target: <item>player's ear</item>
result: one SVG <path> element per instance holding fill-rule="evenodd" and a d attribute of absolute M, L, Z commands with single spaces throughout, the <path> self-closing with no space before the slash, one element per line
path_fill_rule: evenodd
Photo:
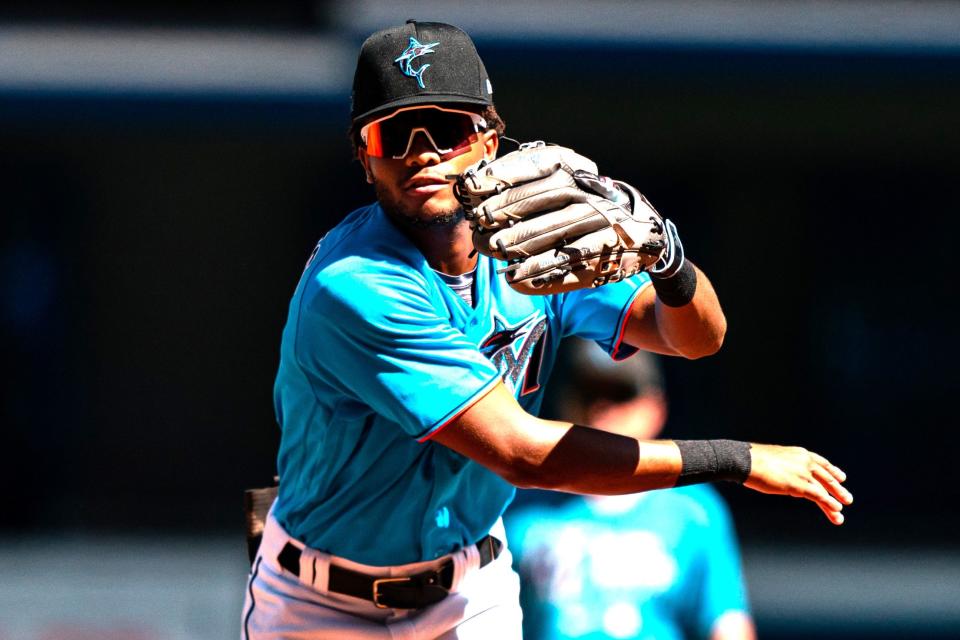
<path fill-rule="evenodd" d="M 499 138 L 498 133 L 493 128 L 484 133 L 484 157 L 488 162 L 494 160 L 496 157 L 499 145 Z"/>
<path fill-rule="evenodd" d="M 373 176 L 370 167 L 370 159 L 363 147 L 358 147 L 357 152 L 357 156 L 364 169 L 367 183 L 373 184 Z"/>

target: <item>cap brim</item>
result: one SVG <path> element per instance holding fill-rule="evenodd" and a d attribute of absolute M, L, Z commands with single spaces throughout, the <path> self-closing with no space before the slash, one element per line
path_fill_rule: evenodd
<path fill-rule="evenodd" d="M 353 126 L 364 120 L 369 120 L 389 113 L 399 108 L 417 105 L 441 105 L 488 106 L 493 105 L 490 101 L 474 97 L 451 94 L 429 94 L 421 93 L 421 94 L 400 98 L 358 115 L 353 118 L 352 122 Z"/>

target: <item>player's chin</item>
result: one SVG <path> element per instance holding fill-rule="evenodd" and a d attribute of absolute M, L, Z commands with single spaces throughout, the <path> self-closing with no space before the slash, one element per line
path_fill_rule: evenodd
<path fill-rule="evenodd" d="M 457 224 L 463 219 L 463 210 L 458 206 L 447 209 L 439 210 L 427 214 L 422 212 L 417 218 L 421 227 L 444 227 Z"/>

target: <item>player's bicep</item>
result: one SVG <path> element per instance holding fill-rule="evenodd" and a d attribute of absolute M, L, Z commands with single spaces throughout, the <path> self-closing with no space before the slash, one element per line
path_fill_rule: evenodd
<path fill-rule="evenodd" d="M 651 286 L 647 286 L 637 295 L 630 308 L 626 321 L 623 338 L 624 342 L 635 348 L 665 355 L 676 355 L 677 351 L 664 340 L 658 328 L 656 314 L 656 290 Z"/>
<path fill-rule="evenodd" d="M 558 438 L 560 427 L 539 419 L 527 413 L 503 384 L 499 383 L 480 397 L 462 413 L 432 435 L 431 439 L 481 464 L 517 486 L 527 486 Z"/>

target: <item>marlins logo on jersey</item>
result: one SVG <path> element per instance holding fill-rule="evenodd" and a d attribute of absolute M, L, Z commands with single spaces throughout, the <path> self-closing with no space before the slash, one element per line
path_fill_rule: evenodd
<path fill-rule="evenodd" d="M 539 376 L 547 323 L 546 317 L 538 311 L 514 325 L 509 325 L 500 315 L 494 314 L 494 330 L 479 345 L 480 350 L 498 369 L 505 384 L 516 394 L 518 380 L 523 377 L 524 381 L 519 395 L 525 395 L 539 389 Z"/>

